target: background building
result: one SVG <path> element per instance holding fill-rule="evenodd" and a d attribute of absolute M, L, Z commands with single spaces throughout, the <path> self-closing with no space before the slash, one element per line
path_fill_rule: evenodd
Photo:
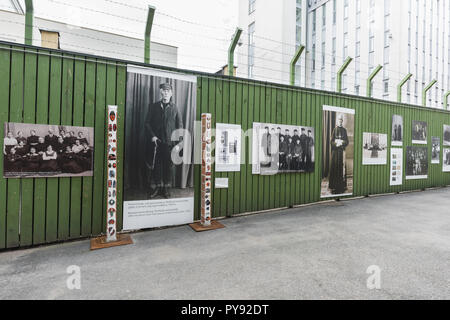
<path fill-rule="evenodd" d="M 113 32 L 107 32 L 95 29 L 76 26 L 48 19 L 40 18 L 35 15 L 33 23 L 33 45 L 82 53 L 110 57 L 110 58 L 144 62 L 144 28 L 142 31 L 142 38 L 121 35 Z M 0 40 L 19 43 L 24 43 L 25 27 L 25 9 L 20 2 L 11 0 L 12 1 L 2 1 L 0 8 Z M 178 48 L 173 46 L 152 41 L 150 48 L 150 63 L 165 66 L 174 67 L 178 67 Z"/>
<path fill-rule="evenodd" d="M 375 77 L 373 84 L 373 97 L 389 100 L 397 100 L 397 84 L 410 72 L 414 75 L 403 88 L 403 102 L 421 105 L 423 88 L 434 79 L 438 82 L 428 93 L 427 106 L 443 108 L 443 96 L 450 88 L 450 2 L 442 0 L 287 0 L 281 1 L 261 0 L 239 0 L 239 25 L 245 32 L 242 45 L 238 50 L 238 76 L 285 83 L 289 83 L 289 64 L 299 44 L 306 45 L 307 49 L 297 67 L 296 78 L 296 85 L 332 91 L 336 91 L 336 73 L 348 55 L 354 59 L 345 72 L 342 84 L 344 94 L 366 95 L 366 83 L 369 75 L 377 65 L 383 66 L 383 70 Z"/>

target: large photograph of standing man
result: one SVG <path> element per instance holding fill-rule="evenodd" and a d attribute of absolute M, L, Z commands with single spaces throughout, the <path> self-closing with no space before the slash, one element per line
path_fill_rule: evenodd
<path fill-rule="evenodd" d="M 330 106 L 323 106 L 323 144 L 321 196 L 323 198 L 353 195 L 353 171 L 354 149 L 354 118 L 355 110 Z"/>
<path fill-rule="evenodd" d="M 194 176 L 193 157 L 193 149 L 194 141 L 193 132 L 196 104 L 196 82 L 189 81 L 192 77 L 179 74 L 143 68 L 143 72 L 128 72 L 126 112 L 125 143 L 125 172 L 124 176 L 125 190 L 124 201 L 147 200 L 162 200 L 193 197 Z"/>

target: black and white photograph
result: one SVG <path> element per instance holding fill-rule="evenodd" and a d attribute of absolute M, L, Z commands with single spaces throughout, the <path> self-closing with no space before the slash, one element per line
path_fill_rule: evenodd
<path fill-rule="evenodd" d="M 194 146 L 194 124 L 196 113 L 196 77 L 176 73 L 160 71 L 148 68 L 133 67 L 128 66 L 125 130 L 124 205 L 124 228 L 129 229 L 145 228 L 175 224 L 192 220 L 193 216 L 194 176 L 193 154 Z M 171 214 L 165 214 L 165 210 L 170 210 Z"/>
<path fill-rule="evenodd" d="M 412 121 L 412 143 L 415 144 L 427 144 L 427 122 L 421 121 Z"/>
<path fill-rule="evenodd" d="M 450 148 L 443 148 L 443 172 L 450 172 Z"/>
<path fill-rule="evenodd" d="M 216 143 L 215 162 L 215 172 L 239 172 L 241 163 L 241 142 L 242 130 L 240 125 L 216 123 L 215 139 Z"/>
<path fill-rule="evenodd" d="M 388 150 L 387 141 L 387 134 L 371 133 L 363 133 L 363 165 L 383 165 L 387 164 L 387 148 Z"/>
<path fill-rule="evenodd" d="M 431 159 L 431 163 L 434 164 L 439 164 L 440 162 L 440 138 L 438 137 L 432 137 L 432 142 Z"/>
<path fill-rule="evenodd" d="M 443 145 L 446 146 L 450 146 L 450 125 L 444 125 L 443 128 Z"/>
<path fill-rule="evenodd" d="M 290 173 L 313 172 L 315 168 L 315 156 L 314 149 L 315 141 L 314 135 L 315 133 L 314 128 L 298 126 L 261 123 L 254 123 L 254 147 L 253 154 L 258 155 L 257 164 L 262 175 L 270 175 L 280 173 Z"/>
<path fill-rule="evenodd" d="M 355 110 L 344 108 L 323 105 L 323 144 L 321 198 L 352 195 L 353 193 L 353 172 L 354 150 L 354 124 Z"/>
<path fill-rule="evenodd" d="M 402 146 L 403 142 L 403 117 L 400 115 L 393 115 L 392 118 L 392 128 L 391 145 L 394 146 Z"/>
<path fill-rule="evenodd" d="M 84 127 L 18 123 L 4 123 L 3 155 L 4 161 L 4 169 L 3 176 L 6 178 L 31 178 L 48 177 L 93 176 L 94 141 L 94 129 L 90 127 Z"/>
<path fill-rule="evenodd" d="M 424 147 L 408 146 L 406 152 L 406 180 L 421 179 L 428 179 L 428 148 Z"/>

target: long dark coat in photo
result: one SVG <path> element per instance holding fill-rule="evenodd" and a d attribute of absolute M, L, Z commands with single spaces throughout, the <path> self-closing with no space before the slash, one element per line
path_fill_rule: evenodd
<path fill-rule="evenodd" d="M 344 193 L 347 187 L 346 182 L 344 175 L 344 152 L 349 143 L 349 141 L 346 128 L 340 127 L 336 127 L 333 131 L 330 140 L 332 152 L 331 153 L 331 159 L 329 179 L 329 188 L 336 194 Z M 342 145 L 338 147 L 336 144 L 336 140 L 340 140 L 344 140 Z"/>

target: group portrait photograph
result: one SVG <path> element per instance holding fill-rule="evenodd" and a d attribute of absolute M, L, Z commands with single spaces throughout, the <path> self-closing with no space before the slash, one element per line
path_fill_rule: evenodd
<path fill-rule="evenodd" d="M 94 140 L 94 128 L 56 125 L 27 124 L 23 123 L 4 123 L 4 130 L 5 135 L 3 141 L 4 170 L 3 175 L 6 178 L 30 178 L 46 176 L 58 177 L 71 176 L 92 176 L 93 172 Z"/>

